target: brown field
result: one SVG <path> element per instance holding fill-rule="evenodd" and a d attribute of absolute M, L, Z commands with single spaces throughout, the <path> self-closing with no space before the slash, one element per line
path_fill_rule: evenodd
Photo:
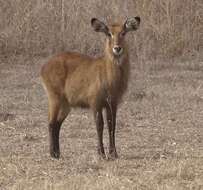
<path fill-rule="evenodd" d="M 46 59 L 39 57 L 32 58 L 20 56 L 15 56 L 5 59 L 1 58 L 0 71 L 0 89 L 1 93 L 0 102 L 0 139 L 1 143 L 0 160 L 0 190 L 27 190 L 31 189 L 35 190 L 96 189 L 127 189 L 150 190 L 203 190 L 203 82 L 203 62 L 154 63 L 148 62 L 147 66 L 140 69 L 136 67 L 136 63 L 132 62 L 133 66 L 129 90 L 120 107 L 117 120 L 117 147 L 119 155 L 119 159 L 115 161 L 105 161 L 98 159 L 96 149 L 96 131 L 92 115 L 88 110 L 73 110 L 64 123 L 61 132 L 61 145 L 62 157 L 58 161 L 50 158 L 48 144 L 47 111 L 47 99 L 39 79 L 39 69 Z M 105 129 L 105 144 L 107 147 L 107 134 Z"/>

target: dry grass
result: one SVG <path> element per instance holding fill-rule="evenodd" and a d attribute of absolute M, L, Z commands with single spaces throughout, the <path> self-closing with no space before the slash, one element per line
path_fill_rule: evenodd
<path fill-rule="evenodd" d="M 128 0 L 124 1 L 90 0 L 60 0 L 14 0 L 0 0 L 0 139 L 0 190 L 33 190 L 102 189 L 169 190 L 203 190 L 203 184 L 203 82 L 202 42 L 203 20 L 202 10 L 203 5 L 201 0 L 167 0 L 163 1 L 153 0 Z M 114 20 L 124 20 L 128 17 L 138 15 L 142 18 L 142 24 L 137 33 L 128 35 L 133 65 L 130 87 L 118 112 L 117 143 L 119 159 L 113 162 L 98 160 L 96 152 L 96 132 L 91 113 L 80 109 L 72 111 L 62 127 L 61 142 L 62 157 L 59 161 L 51 159 L 48 152 L 47 107 L 47 99 L 39 79 L 39 70 L 45 59 L 39 56 L 52 54 L 64 50 L 78 51 L 95 56 L 101 54 L 104 38 L 102 34 L 94 33 L 90 25 L 91 17 L 97 17 L 108 22 Z M 105 129 L 105 145 L 107 145 L 107 133 Z"/>
<path fill-rule="evenodd" d="M 114 0 L 110 1 L 106 0 L 67 0 L 51 0 L 47 1 L 41 0 L 14 0 L 0 0 L 0 50 L 3 55 L 10 53 L 26 54 L 33 55 L 52 54 L 64 50 L 75 50 L 92 55 L 99 54 L 102 46 L 103 38 L 94 32 L 90 26 L 90 18 L 97 17 L 106 21 L 115 21 L 119 20 L 123 21 L 127 17 L 139 15 L 142 19 L 142 24 L 140 29 L 136 35 L 128 35 L 131 42 L 131 54 L 133 58 L 138 58 L 141 63 L 150 60 L 159 58 L 166 59 L 170 59 L 180 57 L 187 60 L 190 58 L 201 59 L 203 36 L 202 37 L 203 25 L 202 21 L 203 17 L 202 12 L 203 4 L 201 0 L 166 0 L 162 1 L 156 0 Z"/>
<path fill-rule="evenodd" d="M 47 107 L 47 99 L 38 76 L 41 65 L 45 60 L 38 57 L 34 59 L 28 59 L 20 56 L 7 59 L 1 59 L 0 70 L 0 89 L 1 93 L 0 104 L 0 139 L 1 143 L 0 158 L 0 190 L 31 190 L 99 189 L 114 189 L 161 190 L 201 190 L 203 186 L 203 117 L 203 88 L 202 84 L 203 68 L 202 62 L 188 64 L 178 63 L 172 65 L 160 63 L 153 63 L 149 62 L 143 70 L 132 69 L 132 74 L 129 91 L 126 95 L 118 113 L 117 140 L 119 159 L 115 161 L 103 161 L 98 159 L 96 152 L 96 131 L 91 112 L 79 109 L 72 111 L 62 127 L 61 142 L 62 157 L 59 161 L 50 158 L 48 150 Z M 105 129 L 105 145 L 107 145 L 107 133 Z"/>

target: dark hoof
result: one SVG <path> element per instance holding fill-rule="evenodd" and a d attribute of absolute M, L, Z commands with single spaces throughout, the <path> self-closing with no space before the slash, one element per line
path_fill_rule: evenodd
<path fill-rule="evenodd" d="M 118 158 L 118 155 L 116 151 L 112 151 L 114 152 L 110 152 L 108 156 L 109 161 L 110 160 L 114 160 Z"/>
<path fill-rule="evenodd" d="M 101 154 L 99 154 L 99 158 L 103 160 L 106 160 L 107 159 L 107 155 L 106 157 L 105 153 Z"/>
<path fill-rule="evenodd" d="M 104 151 L 103 149 L 103 151 L 99 150 L 98 149 L 98 154 L 100 159 L 105 159 L 103 160 L 107 159 L 106 155 Z"/>
<path fill-rule="evenodd" d="M 50 154 L 52 158 L 59 159 L 60 157 L 60 153 L 58 152 L 51 151 Z"/>

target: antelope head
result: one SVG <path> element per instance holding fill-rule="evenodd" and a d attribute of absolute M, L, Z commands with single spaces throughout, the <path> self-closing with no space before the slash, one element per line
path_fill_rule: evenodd
<path fill-rule="evenodd" d="M 124 54 L 127 47 L 126 48 L 125 41 L 125 37 L 128 32 L 137 30 L 139 28 L 140 22 L 140 17 L 133 17 L 127 19 L 124 24 L 113 24 L 108 26 L 99 20 L 95 18 L 92 18 L 91 23 L 92 26 L 96 32 L 101 32 L 105 34 L 107 38 L 107 53 L 108 53 L 115 58 L 119 58 L 120 57 Z"/>

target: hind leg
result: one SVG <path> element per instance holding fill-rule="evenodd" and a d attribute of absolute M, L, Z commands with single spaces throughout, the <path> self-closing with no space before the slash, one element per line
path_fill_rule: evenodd
<path fill-rule="evenodd" d="M 50 149 L 50 153 L 51 157 L 55 158 L 59 158 L 60 156 L 60 150 L 59 139 L 60 129 L 63 122 L 67 116 L 70 111 L 70 109 L 67 102 L 63 99 L 58 97 L 59 96 L 53 96 L 49 97 L 49 133 Z"/>

